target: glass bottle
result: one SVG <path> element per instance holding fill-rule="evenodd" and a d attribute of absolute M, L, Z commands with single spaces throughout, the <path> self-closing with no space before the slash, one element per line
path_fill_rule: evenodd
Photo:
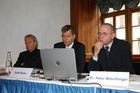
<path fill-rule="evenodd" d="M 7 52 L 7 54 L 6 65 L 6 69 L 7 67 L 9 74 L 11 72 L 12 68 L 12 61 L 11 52 Z"/>

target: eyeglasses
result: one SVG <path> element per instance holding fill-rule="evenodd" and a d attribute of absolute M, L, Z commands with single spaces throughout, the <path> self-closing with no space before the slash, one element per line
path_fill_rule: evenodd
<path fill-rule="evenodd" d="M 108 33 L 104 32 L 102 33 L 98 33 L 98 36 L 102 36 L 100 35 L 106 36 L 110 34 L 114 34 L 112 33 Z"/>

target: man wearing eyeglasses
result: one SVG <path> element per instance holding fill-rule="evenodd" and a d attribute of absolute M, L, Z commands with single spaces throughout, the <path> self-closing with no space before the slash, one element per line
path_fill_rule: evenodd
<path fill-rule="evenodd" d="M 95 44 L 93 48 L 93 55 L 89 63 L 88 67 L 88 71 L 116 71 L 129 72 L 133 74 L 134 72 L 132 65 L 131 58 L 131 52 L 129 43 L 123 40 L 121 40 L 117 39 L 115 35 L 114 28 L 111 24 L 108 23 L 104 23 L 99 30 L 98 35 L 98 40 Z"/>

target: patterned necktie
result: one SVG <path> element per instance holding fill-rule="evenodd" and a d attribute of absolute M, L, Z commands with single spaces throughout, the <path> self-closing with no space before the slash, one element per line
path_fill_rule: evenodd
<path fill-rule="evenodd" d="M 106 45 L 105 49 L 107 57 L 109 56 L 109 50 L 108 52 L 109 47 L 107 46 Z"/>

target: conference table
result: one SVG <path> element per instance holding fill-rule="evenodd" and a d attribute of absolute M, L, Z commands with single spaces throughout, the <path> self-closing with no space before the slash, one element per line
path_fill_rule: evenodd
<path fill-rule="evenodd" d="M 53 80 L 48 80 L 36 78 L 15 78 L 7 76 L 0 76 L 0 93 L 140 93 L 140 76 L 138 75 L 130 75 L 129 87 L 110 86 L 106 86 L 102 85 L 102 86 L 95 83 L 90 83 L 86 82 L 86 78 L 82 80 L 80 80 L 76 82 L 69 82 L 65 81 L 65 82 Z"/>

